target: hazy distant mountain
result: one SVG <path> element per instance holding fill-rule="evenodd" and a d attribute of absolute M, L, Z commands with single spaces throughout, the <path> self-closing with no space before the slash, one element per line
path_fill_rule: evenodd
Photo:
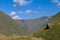
<path fill-rule="evenodd" d="M 39 30 L 33 34 L 34 36 L 39 38 L 40 37 L 46 40 L 60 40 L 60 13 L 59 11 L 56 15 L 52 16 L 52 19 L 48 22 L 49 28 L 50 29 L 44 29 L 47 27 L 45 23 L 42 27 L 43 28 L 39 28 L 41 29 Z"/>
<path fill-rule="evenodd" d="M 21 28 L 23 27 L 19 24 L 16 23 L 18 22 L 16 22 L 11 18 L 7 15 L 0 11 L 0 34 L 4 34 L 8 35 L 15 34 L 25 34 L 25 32 L 26 32 L 24 28 Z"/>
<path fill-rule="evenodd" d="M 46 23 L 49 19 L 49 18 L 45 16 L 40 18 L 35 19 L 31 19 L 23 20 L 18 20 L 16 21 L 24 27 L 22 28 L 28 29 L 28 33 L 32 33 L 37 31 L 42 25 Z"/>

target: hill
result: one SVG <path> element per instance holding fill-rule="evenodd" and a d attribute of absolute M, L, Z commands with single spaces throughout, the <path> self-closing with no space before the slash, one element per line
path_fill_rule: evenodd
<path fill-rule="evenodd" d="M 15 21 L 10 17 L 1 11 L 0 12 L 0 34 L 10 35 L 15 34 L 19 35 L 20 34 L 25 34 L 26 30 L 25 32 L 25 28 L 23 28 L 19 23 L 18 25 L 16 21 Z"/>
<path fill-rule="evenodd" d="M 38 38 L 42 38 L 46 40 L 60 40 L 60 13 L 59 11 L 56 15 L 55 14 L 49 22 L 48 20 L 49 29 L 45 29 L 47 26 L 46 27 L 47 23 L 42 26 L 39 30 L 38 32 L 37 30 L 37 32 L 33 34 L 33 36 Z"/>

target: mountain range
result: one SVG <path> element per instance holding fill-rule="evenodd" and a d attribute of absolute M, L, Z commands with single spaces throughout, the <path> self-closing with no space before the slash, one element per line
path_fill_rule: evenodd
<path fill-rule="evenodd" d="M 28 29 L 28 33 L 30 33 L 28 34 L 36 32 L 40 27 L 48 21 L 49 21 L 50 18 L 49 18 L 45 16 L 44 17 L 33 19 L 21 20 L 16 20 L 18 24 L 20 24 L 24 27 L 22 28 Z"/>
<path fill-rule="evenodd" d="M 14 20 L 9 16 L 4 13 L 5 12 L 0 11 L 0 34 L 10 35 L 13 34 L 21 35 L 22 33 L 22 35 L 25 34 L 25 35 L 34 33 L 35 32 L 43 25 L 48 21 L 50 20 L 50 18 L 45 16 L 40 18 L 33 19 L 21 20 Z"/>

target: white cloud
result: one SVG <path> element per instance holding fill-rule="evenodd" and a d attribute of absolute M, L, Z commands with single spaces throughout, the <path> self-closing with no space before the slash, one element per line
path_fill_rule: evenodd
<path fill-rule="evenodd" d="M 12 18 L 15 20 L 20 19 L 22 19 L 18 16 L 13 16 Z"/>
<path fill-rule="evenodd" d="M 32 10 L 34 11 L 30 10 L 26 10 L 25 12 L 26 14 L 33 13 L 39 13 L 39 10 Z"/>
<path fill-rule="evenodd" d="M 26 10 L 25 13 L 31 13 L 33 11 L 29 10 Z"/>
<path fill-rule="evenodd" d="M 28 4 L 33 3 L 31 2 L 26 1 L 25 0 L 24 5 L 30 5 Z"/>
<path fill-rule="evenodd" d="M 60 1 L 58 0 L 52 0 L 54 2 L 52 3 L 56 3 L 59 7 L 60 5 Z"/>
<path fill-rule="evenodd" d="M 55 3 L 58 3 L 60 1 L 58 0 L 51 0 Z"/>
<path fill-rule="evenodd" d="M 13 0 L 14 3 L 16 3 L 21 6 L 30 4 L 31 2 L 32 4 L 32 0 L 27 1 L 25 0 Z"/>
<path fill-rule="evenodd" d="M 13 16 L 17 13 L 15 12 L 11 12 L 10 15 Z"/>
<path fill-rule="evenodd" d="M 28 5 L 29 4 L 27 0 L 26 2 L 25 0 L 24 5 Z"/>
<path fill-rule="evenodd" d="M 14 0 L 12 1 L 22 6 L 24 5 L 25 0 Z"/>
<path fill-rule="evenodd" d="M 60 2 L 59 1 L 58 6 L 60 6 Z"/>
<path fill-rule="evenodd" d="M 10 17 L 11 15 L 12 19 L 17 20 L 18 19 L 22 19 L 20 17 L 16 15 L 16 12 L 12 11 L 10 14 Z"/>
<path fill-rule="evenodd" d="M 17 1 L 18 0 L 14 0 L 12 1 L 16 3 Z"/>
<path fill-rule="evenodd" d="M 26 0 L 18 0 L 19 5 L 23 6 L 25 1 Z"/>

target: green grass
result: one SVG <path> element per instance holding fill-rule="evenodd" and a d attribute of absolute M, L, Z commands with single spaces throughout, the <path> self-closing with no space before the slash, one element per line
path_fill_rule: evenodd
<path fill-rule="evenodd" d="M 54 25 L 54 26 L 47 30 L 42 29 L 34 34 L 34 36 L 38 38 L 41 37 L 44 39 L 49 40 L 60 40 L 60 25 Z"/>
<path fill-rule="evenodd" d="M 46 24 L 42 27 L 39 29 L 40 30 L 33 34 L 34 37 L 40 38 L 40 37 L 46 40 L 60 40 L 60 12 L 56 14 L 48 23 L 51 24 L 50 27 L 50 29 L 44 30 L 44 29 L 46 26 Z"/>

